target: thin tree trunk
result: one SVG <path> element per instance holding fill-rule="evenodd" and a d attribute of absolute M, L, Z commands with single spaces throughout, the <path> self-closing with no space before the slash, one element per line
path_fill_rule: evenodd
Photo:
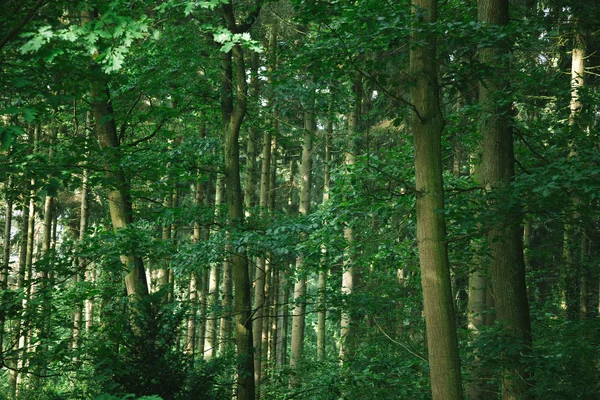
<path fill-rule="evenodd" d="M 410 74 L 413 80 L 410 92 L 411 102 L 414 108 L 411 123 L 414 138 L 417 203 L 417 236 L 423 293 L 432 395 L 434 400 L 456 400 L 463 399 L 460 370 L 460 363 L 447 250 L 445 220 L 443 212 L 444 206 L 441 147 L 442 120 L 439 105 L 439 92 L 437 74 L 435 29 L 429 24 L 435 24 L 437 17 L 437 0 L 414 0 L 413 5 L 413 16 L 417 19 L 413 28 L 412 39 L 413 43 L 410 53 Z"/>
<path fill-rule="evenodd" d="M 29 197 L 30 189 L 27 187 L 23 196 L 21 211 L 22 216 L 20 230 L 21 237 L 19 245 L 19 261 L 17 275 L 17 290 L 25 291 L 26 264 L 29 233 L 29 208 L 30 204 Z M 11 363 L 10 378 L 10 399 L 16 399 L 19 379 L 19 370 L 22 358 L 21 353 L 21 338 L 24 327 L 24 321 L 19 317 L 17 317 L 14 329 L 14 337 L 17 343 L 16 346 L 15 357 Z"/>
<path fill-rule="evenodd" d="M 219 268 L 219 263 L 214 263 L 211 267 L 209 275 L 208 300 L 208 305 L 211 312 L 207 315 L 206 328 L 206 339 L 204 345 L 204 356 L 209 359 L 216 355 L 218 348 L 218 339 L 217 335 L 219 330 L 218 325 L 218 317 L 216 307 L 219 295 L 219 277 L 220 273 Z M 215 195 L 215 209 L 219 210 L 223 202 L 224 190 L 222 175 L 217 180 Z M 229 302 L 229 307 L 232 305 Z"/>
<path fill-rule="evenodd" d="M 277 370 L 281 370 L 286 364 L 288 327 L 288 314 L 289 310 L 288 303 L 290 295 L 290 287 L 287 278 L 287 272 L 283 269 L 279 269 L 279 292 L 277 300 L 277 317 L 278 321 L 277 324 L 276 345 L 275 364 Z"/>
<path fill-rule="evenodd" d="M 581 308 L 580 301 L 581 265 L 581 258 L 576 253 L 581 250 L 581 236 L 580 227 L 575 223 L 579 218 L 576 210 L 579 200 L 575 198 L 570 200 L 572 209 L 568 213 L 564 228 L 563 247 L 563 267 L 561 273 L 561 291 L 567 319 L 574 320 L 580 315 Z M 578 129 L 578 121 L 583 105 L 579 95 L 584 85 L 585 60 L 586 56 L 581 34 L 576 32 L 573 45 L 571 61 L 571 91 L 569 125 L 573 129 Z M 569 142 L 569 159 L 577 154 L 575 143 Z"/>
<path fill-rule="evenodd" d="M 303 361 L 303 352 L 305 333 L 306 295 L 306 275 L 303 270 L 304 260 L 304 256 L 300 255 L 296 261 L 296 270 L 300 276 L 294 287 L 294 297 L 295 305 L 293 313 L 290 362 L 290 366 L 293 368 Z M 313 110 L 306 110 L 304 117 L 304 132 L 301 167 L 300 172 L 301 180 L 299 210 L 300 214 L 306 217 L 310 213 L 311 209 L 312 169 L 312 158 L 313 140 L 315 132 L 315 119 Z"/>
<path fill-rule="evenodd" d="M 235 97 L 235 103 L 228 113 L 223 114 L 225 133 L 224 144 L 225 162 L 224 169 L 230 233 L 235 234 L 244 224 L 243 201 L 243 195 L 240 179 L 240 158 L 239 135 L 246 111 L 248 87 L 246 80 L 246 72 L 243 51 L 241 45 L 237 44 L 232 47 L 231 53 L 235 64 L 235 78 L 236 90 L 228 92 L 231 98 Z M 255 400 L 254 362 L 252 326 L 252 312 L 251 289 L 247 258 L 245 248 L 238 246 L 231 249 L 231 262 L 234 287 L 234 302 L 237 354 L 237 400 Z M 223 16 L 229 29 L 236 32 L 238 28 L 235 19 L 233 4 L 230 2 L 222 6 Z"/>
<path fill-rule="evenodd" d="M 581 267 L 580 290 L 580 319 L 586 319 L 589 315 L 589 300 L 590 296 L 589 285 L 590 271 L 589 267 L 590 255 L 590 240 L 585 231 L 581 234 L 581 261 L 580 259 Z"/>
<path fill-rule="evenodd" d="M 345 164 L 350 170 L 356 162 L 355 148 L 356 138 L 358 134 L 361 117 L 363 94 L 362 75 L 356 72 L 353 82 L 353 93 L 354 101 L 353 108 L 348 120 L 348 140 L 347 149 L 345 152 Z M 341 292 L 347 300 L 354 292 L 357 282 L 357 271 L 355 270 L 353 250 L 355 239 L 351 220 L 344 229 L 343 233 L 346 246 L 344 257 L 344 263 L 342 277 Z M 347 306 L 342 309 L 340 324 L 340 346 L 339 357 L 342 360 L 351 356 L 350 350 L 352 346 L 355 322 L 352 317 L 351 307 Z"/>
<path fill-rule="evenodd" d="M 326 326 L 327 304 L 326 300 L 327 282 L 327 271 L 324 269 L 318 273 L 318 308 L 317 331 L 317 360 L 324 361 L 326 357 Z M 333 117 L 331 114 L 327 123 L 325 135 L 324 179 L 323 198 L 323 203 L 327 203 L 329 199 L 330 181 L 331 145 L 331 140 L 333 132 Z M 327 248 L 323 246 L 323 253 L 324 266 L 327 266 L 329 262 Z M 333 103 L 333 94 L 332 96 L 332 105 Z"/>
<path fill-rule="evenodd" d="M 12 226 L 13 206 L 12 187 L 10 176 L 5 183 L 6 199 L 6 207 L 4 233 L 3 244 L 3 250 L 2 269 L 0 272 L 0 290 L 6 291 L 8 287 L 8 281 L 10 266 L 11 244 L 11 232 Z M 0 352 L 4 353 L 5 324 L 6 318 L 5 310 L 2 306 L 0 310 Z"/>
<path fill-rule="evenodd" d="M 82 175 L 82 184 L 80 196 L 80 217 L 78 241 L 79 241 L 80 246 L 85 238 L 85 237 L 88 226 L 89 206 L 88 183 L 88 170 L 84 168 Z M 75 311 L 73 317 L 73 324 L 72 347 L 75 350 L 80 347 L 80 339 L 83 328 L 83 322 L 84 302 L 78 302 L 75 306 Z M 88 268 L 88 260 L 84 257 L 78 257 L 76 261 L 76 269 L 74 277 L 74 281 L 75 285 L 85 281 Z M 86 302 L 91 301 L 91 299 L 86 299 Z"/>

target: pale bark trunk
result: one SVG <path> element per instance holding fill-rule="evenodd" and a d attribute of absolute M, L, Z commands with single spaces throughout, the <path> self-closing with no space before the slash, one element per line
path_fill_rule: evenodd
<path fill-rule="evenodd" d="M 190 277 L 190 281 L 188 289 L 188 302 L 190 309 L 190 314 L 188 317 L 186 325 L 186 339 L 184 351 L 190 360 L 194 360 L 196 353 L 196 340 L 197 322 L 196 320 L 198 303 L 197 290 L 197 283 L 196 274 L 192 273 Z"/>
<path fill-rule="evenodd" d="M 435 23 L 437 18 L 437 0 L 414 0 L 413 4 L 415 17 L 419 16 L 412 34 L 413 47 L 410 51 L 410 74 L 413 80 L 410 92 L 411 102 L 414 108 L 411 123 L 414 138 L 417 204 L 417 236 L 423 293 L 432 395 L 434 400 L 458 400 L 463 398 L 461 382 L 460 365 L 447 248 L 444 213 L 439 211 L 444 210 L 441 146 L 442 120 L 439 105 L 439 92 L 436 62 L 436 40 L 434 29 L 430 24 Z"/>
<path fill-rule="evenodd" d="M 40 342 L 36 344 L 36 352 L 42 355 L 46 354 L 48 349 L 47 339 L 49 339 L 51 326 L 51 296 L 52 286 L 51 279 L 53 266 L 51 250 L 52 250 L 54 217 L 55 209 L 55 197 L 46 194 L 44 202 L 43 233 L 41 248 L 41 258 L 44 264 L 36 263 L 36 268 L 39 274 L 39 293 L 42 297 L 41 304 L 41 312 L 42 320 L 39 332 L 39 338 Z M 46 376 L 47 370 L 47 363 L 43 355 L 33 379 L 35 387 L 41 384 L 40 377 Z M 52 145 L 56 137 L 56 130 L 52 128 L 49 139 L 49 144 Z M 47 158 L 51 161 L 53 156 L 53 152 L 51 149 Z"/>
<path fill-rule="evenodd" d="M 21 210 L 22 217 L 20 231 L 21 229 L 21 237 L 19 245 L 19 260 L 17 276 L 17 290 L 25 290 L 26 266 L 29 233 L 29 217 L 30 213 L 29 209 L 30 203 L 28 195 L 30 191 L 28 187 L 25 192 Z M 16 399 L 19 379 L 19 369 L 21 365 L 21 339 L 24 320 L 18 317 L 15 324 L 14 335 L 17 341 L 17 360 L 11 364 L 10 377 L 10 399 Z"/>
<path fill-rule="evenodd" d="M 577 251 L 580 250 L 581 232 L 575 221 L 579 218 L 576 211 L 579 199 L 571 199 L 571 206 L 573 209 L 568 212 L 564 228 L 563 257 L 563 267 L 561 273 L 561 292 L 567 318 L 572 320 L 577 318 L 580 314 L 581 308 L 580 300 L 581 266 L 580 262 L 581 258 L 577 256 Z M 584 69 L 586 56 L 585 51 L 580 34 L 576 34 L 574 40 L 572 52 L 571 71 L 571 91 L 569 125 L 576 130 L 578 126 L 578 118 L 583 105 L 580 96 L 580 90 L 582 90 L 584 85 Z M 568 147 L 570 148 L 569 157 L 574 157 L 577 153 L 574 143 L 570 142 Z"/>
<path fill-rule="evenodd" d="M 265 256 L 261 256 L 257 258 L 255 278 L 254 307 L 253 336 L 253 340 L 255 356 L 254 361 L 254 371 L 256 384 L 260 384 L 261 378 L 262 346 L 262 330 L 265 300 L 265 282 L 267 262 Z M 259 200 L 260 212 L 260 217 L 264 219 L 267 215 L 268 203 L 271 179 L 271 160 L 272 140 L 271 131 L 267 128 L 263 135 L 263 147 L 262 152 L 260 192 Z"/>
<path fill-rule="evenodd" d="M 306 277 L 303 271 L 304 257 L 302 255 L 297 258 L 296 265 L 296 270 L 301 276 L 294 286 L 294 300 L 296 304 L 293 311 L 290 365 L 293 368 L 303 361 L 303 349 L 305 333 L 306 295 Z M 311 209 L 312 169 L 312 156 L 313 140 L 315 132 L 315 122 L 313 110 L 309 110 L 305 112 L 304 120 L 305 122 L 302 155 L 302 160 L 300 172 L 301 180 L 299 210 L 300 214 L 306 217 L 310 213 Z"/>
<path fill-rule="evenodd" d="M 326 326 L 327 304 L 326 300 L 327 282 L 327 273 L 325 269 L 319 272 L 318 279 L 318 308 L 317 331 L 317 359 L 322 362 L 326 357 Z M 325 203 L 329 200 L 330 180 L 331 146 L 331 139 L 333 131 L 333 118 L 330 114 L 325 134 L 324 176 L 323 203 Z M 323 246 L 323 252 L 324 268 L 328 265 L 327 247 Z"/>
<path fill-rule="evenodd" d="M 204 357 L 209 359 L 215 356 L 219 347 L 218 336 L 219 331 L 218 322 L 218 316 L 216 310 L 216 305 L 218 301 L 219 293 L 219 289 L 220 263 L 214 263 L 211 267 L 209 275 L 208 302 L 211 312 L 207 315 L 206 326 L 206 336 L 204 344 Z M 215 194 L 215 209 L 219 210 L 223 202 L 224 190 L 222 174 L 217 179 Z M 223 331 L 225 323 L 224 321 L 226 317 L 222 315 L 221 336 L 221 341 L 226 333 Z M 226 309 L 225 313 L 229 313 Z"/>
<path fill-rule="evenodd" d="M 82 175 L 82 184 L 80 196 L 80 216 L 78 242 L 81 244 L 85 238 L 88 226 L 89 206 L 88 170 L 84 168 Z M 73 319 L 74 324 L 73 331 L 73 349 L 79 348 L 80 344 L 80 339 L 83 329 L 84 318 L 83 314 L 85 305 L 93 299 L 86 299 L 85 302 L 77 304 Z M 74 279 L 75 283 L 85 281 L 88 269 L 88 260 L 83 257 L 78 257 L 76 263 L 77 270 L 75 272 Z"/>
<path fill-rule="evenodd" d="M 514 351 L 512 355 L 505 354 L 505 368 L 502 375 L 502 400 L 529 398 L 529 383 L 530 375 L 523 363 L 523 356 L 530 352 L 531 338 L 531 329 L 525 279 L 525 272 L 522 233 L 519 224 L 502 222 L 495 223 L 488 233 L 492 287 L 496 311 L 496 319 L 505 326 L 515 344 L 521 346 L 521 351 Z M 512 132 L 510 126 L 510 104 L 500 105 L 494 100 L 507 89 L 507 82 L 502 80 L 507 76 L 508 66 L 505 55 L 508 49 L 497 46 L 481 50 L 480 60 L 488 65 L 497 67 L 496 75 L 480 83 L 479 88 L 480 103 L 485 116 L 482 122 L 482 160 L 481 164 L 483 183 L 487 190 L 496 194 L 496 198 L 490 203 L 490 207 L 497 209 L 509 203 L 505 193 L 514 175 L 514 156 Z M 508 21 L 508 0 L 478 0 L 478 18 L 480 22 L 498 26 L 505 26 Z"/>
<path fill-rule="evenodd" d="M 353 89 L 354 101 L 353 108 L 348 120 L 348 132 L 347 149 L 345 153 L 345 164 L 349 169 L 356 163 L 355 148 L 356 138 L 358 134 L 361 117 L 363 92 L 362 75 L 356 72 L 353 83 Z M 357 271 L 355 271 L 353 249 L 355 239 L 351 220 L 343 233 L 346 245 L 342 278 L 341 292 L 347 299 L 354 292 L 357 281 Z M 353 328 L 355 323 L 352 319 L 352 315 L 350 309 L 346 307 L 342 309 L 340 325 L 340 346 L 339 357 L 343 360 L 349 356 L 352 345 Z"/>
<path fill-rule="evenodd" d="M 199 322 L 197 328 L 197 334 L 198 338 L 197 342 L 197 346 L 200 351 L 199 357 L 204 358 L 205 351 L 206 347 L 207 335 L 206 336 L 207 331 L 208 317 L 207 313 L 209 296 L 208 289 L 209 291 L 209 271 L 202 271 L 200 275 L 196 278 L 197 282 L 198 298 L 199 305 L 198 316 Z"/>

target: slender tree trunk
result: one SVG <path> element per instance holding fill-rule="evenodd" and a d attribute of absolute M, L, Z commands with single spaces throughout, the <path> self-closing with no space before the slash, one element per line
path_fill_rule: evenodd
<path fill-rule="evenodd" d="M 317 332 L 317 359 L 322 362 L 326 357 L 326 330 L 327 298 L 326 294 L 327 290 L 327 271 L 324 269 L 319 271 L 318 280 L 318 309 Z M 330 178 L 331 148 L 331 140 L 333 132 L 333 115 L 329 116 L 325 136 L 324 178 L 323 199 L 323 203 L 329 202 Z M 327 248 L 323 246 L 323 251 L 324 267 L 329 264 Z M 332 105 L 333 103 L 333 93 L 332 95 Z"/>
<path fill-rule="evenodd" d="M 45 357 L 48 350 L 48 339 L 50 338 L 51 322 L 50 316 L 51 312 L 51 295 L 52 289 L 51 278 L 53 271 L 53 256 L 51 252 L 52 248 L 53 228 L 55 209 L 55 197 L 46 194 L 44 203 L 43 232 L 43 236 L 41 246 L 41 257 L 42 263 L 36 262 L 36 269 L 39 273 L 39 288 L 38 295 L 41 296 L 40 314 L 42 318 L 39 334 L 40 341 L 35 350 L 41 357 L 38 362 L 37 373 L 34 380 L 34 384 L 39 387 L 41 383 L 40 377 L 44 377 L 47 373 L 47 361 Z M 56 136 L 56 130 L 52 128 L 49 140 L 49 145 L 52 146 Z M 48 157 L 50 162 L 53 157 L 53 150 L 50 150 Z"/>
<path fill-rule="evenodd" d="M 277 370 L 281 370 L 286 365 L 287 349 L 288 323 L 288 314 L 289 310 L 288 303 L 290 295 L 290 287 L 287 278 L 287 272 L 283 269 L 279 269 L 279 292 L 277 300 L 277 316 L 278 322 L 277 322 L 276 345 L 275 364 Z"/>
<path fill-rule="evenodd" d="M 257 126 L 253 125 L 249 127 L 246 154 L 247 160 L 244 193 L 244 200 L 247 212 L 250 212 L 256 205 L 256 179 L 258 171 L 257 160 L 257 143 L 259 139 Z M 250 71 L 251 75 L 250 84 L 251 89 L 250 94 L 252 101 L 259 102 L 260 82 L 258 71 L 260 66 L 260 58 L 258 53 L 255 52 L 250 55 L 251 67 Z"/>
<path fill-rule="evenodd" d="M 190 281 L 188 289 L 188 302 L 190 309 L 190 314 L 188 317 L 186 325 L 186 339 L 184 351 L 190 360 L 194 360 L 196 353 L 196 347 L 197 315 L 198 302 L 197 289 L 197 283 L 196 274 L 192 273 L 190 276 Z"/>
<path fill-rule="evenodd" d="M 243 195 L 240 179 L 240 160 L 239 135 L 242 123 L 246 112 L 248 87 L 246 80 L 246 72 L 243 51 L 241 45 L 237 44 L 232 47 L 231 53 L 235 64 L 235 92 L 229 91 L 231 99 L 235 94 L 235 104 L 230 108 L 231 112 L 223 114 L 225 131 L 224 145 L 225 161 L 224 169 L 230 233 L 235 234 L 244 224 L 243 201 Z M 234 286 L 234 302 L 237 354 L 237 400 L 243 400 L 255 399 L 254 362 L 252 327 L 252 312 L 251 289 L 247 258 L 245 248 L 239 246 L 231 249 L 231 259 L 232 275 Z M 238 29 L 235 19 L 233 4 L 230 2 L 222 6 L 223 16 L 230 30 L 236 33 Z"/>
<path fill-rule="evenodd" d="M 26 264 L 29 233 L 29 208 L 30 204 L 29 197 L 30 190 L 28 186 L 24 191 L 21 209 L 22 216 L 20 230 L 21 237 L 19 245 L 19 261 L 17 275 L 17 290 L 25 291 Z M 24 327 L 24 322 L 22 318 L 17 317 L 14 330 L 14 337 L 17 341 L 14 360 L 11 364 L 10 377 L 10 399 L 16 399 L 17 395 L 18 383 L 20 379 L 19 374 L 19 369 L 22 364 L 21 348 L 21 338 Z"/>
<path fill-rule="evenodd" d="M 28 198 L 29 204 L 27 222 L 28 220 L 27 237 L 25 251 L 25 263 L 23 288 L 22 313 L 22 317 L 20 321 L 20 334 L 18 347 L 17 364 L 17 370 L 22 371 L 28 368 L 28 354 L 31 350 L 31 342 L 30 340 L 32 331 L 31 322 L 25 317 L 29 312 L 28 308 L 31 307 L 31 300 L 35 292 L 33 273 L 34 254 L 36 237 L 35 226 L 36 228 L 36 189 L 35 191 L 36 181 L 32 178 L 29 185 L 29 193 Z M 38 143 L 40 136 L 40 127 L 36 126 L 32 134 L 33 144 L 33 153 L 36 154 L 38 150 Z M 16 397 L 19 397 L 19 388 L 24 384 L 26 376 L 22 373 L 18 372 L 16 376 Z"/>
<path fill-rule="evenodd" d="M 219 276 L 220 274 L 219 263 L 214 263 L 211 267 L 209 275 L 208 301 L 210 312 L 207 316 L 206 329 L 206 339 L 204 345 L 204 356 L 209 359 L 216 355 L 218 348 L 218 317 L 216 307 L 219 295 Z M 219 210 L 223 202 L 224 191 L 223 180 L 220 176 L 217 181 L 215 195 L 215 209 Z M 225 317 L 222 317 L 222 324 L 221 328 L 224 329 L 225 321 L 224 323 Z M 221 332 L 221 335 L 227 334 L 225 332 Z M 231 308 L 231 303 L 227 306 Z M 230 321 L 228 326 L 231 326 Z"/>
<path fill-rule="evenodd" d="M 255 312 L 253 325 L 255 360 L 254 358 L 255 378 L 257 385 L 260 383 L 261 377 L 262 347 L 262 330 L 265 301 L 265 282 L 267 263 L 265 255 L 257 258 L 255 278 L 254 306 Z M 260 196 L 259 195 L 260 214 L 261 220 L 267 217 L 267 211 L 271 179 L 271 159 L 272 141 L 271 130 L 265 129 L 263 136 L 263 143 L 261 169 Z"/>
<path fill-rule="evenodd" d="M 8 280 L 10 268 L 11 242 L 12 217 L 13 215 L 13 198 L 11 193 L 12 189 L 11 179 L 9 177 L 6 182 L 5 186 L 6 196 L 6 207 L 4 231 L 2 268 L 0 272 L 0 289 L 4 294 L 8 287 Z M 4 308 L 0 308 L 0 352 L 4 353 L 4 346 L 6 314 Z"/>
<path fill-rule="evenodd" d="M 12 188 L 10 176 L 6 181 L 5 187 L 6 195 L 6 213 L 4 219 L 4 239 L 2 243 L 3 248 L 2 255 L 2 269 L 0 272 L 0 291 L 1 289 L 3 294 L 8 288 L 8 278 L 10 270 L 11 238 L 13 207 L 13 197 L 11 193 Z M 5 330 L 6 318 L 6 312 L 3 306 L 0 312 L 0 351 L 3 355 L 2 360 L 9 365 L 11 365 L 10 361 L 5 361 L 4 352 L 10 350 L 9 346 L 5 351 L 5 340 L 6 334 Z"/>
<path fill-rule="evenodd" d="M 293 368 L 303 361 L 303 352 L 305 333 L 306 295 L 306 275 L 303 270 L 304 260 L 304 256 L 300 255 L 296 261 L 296 270 L 300 276 L 294 287 L 294 298 L 295 304 L 292 321 L 292 332 L 291 343 L 290 366 Z M 311 207 L 312 171 L 312 158 L 313 140 L 315 132 L 315 119 L 313 110 L 306 110 L 304 118 L 304 133 L 302 155 L 302 160 L 300 172 L 301 180 L 299 208 L 300 214 L 306 217 L 310 213 Z"/>
<path fill-rule="evenodd" d="M 84 169 L 82 175 L 82 184 L 80 196 L 80 217 L 78 241 L 79 241 L 80 246 L 85 238 L 88 225 L 89 208 L 88 181 L 88 177 L 89 173 L 87 169 Z M 72 346 L 74 350 L 78 349 L 80 345 L 80 339 L 83 329 L 83 312 L 87 302 L 91 302 L 93 299 L 86 299 L 85 302 L 78 302 L 75 306 L 75 311 L 73 317 L 73 337 Z M 85 282 L 88 268 L 88 260 L 84 257 L 78 257 L 76 261 L 76 269 L 74 277 L 74 282 L 76 285 L 80 282 Z"/>
<path fill-rule="evenodd" d="M 355 144 L 359 129 L 361 117 L 363 90 L 362 76 L 357 72 L 354 77 L 353 86 L 354 102 L 352 111 L 348 120 L 348 140 L 347 149 L 345 152 L 345 165 L 350 169 L 356 162 L 356 158 L 355 154 L 356 150 Z M 343 233 L 346 244 L 346 248 L 344 256 L 344 267 L 342 277 L 341 293 L 348 299 L 353 294 L 357 281 L 357 275 L 358 271 L 355 270 L 353 249 L 355 240 L 353 229 L 351 225 L 353 221 L 349 221 Z M 353 321 L 351 310 L 348 306 L 342 310 L 340 325 L 340 336 L 341 338 L 339 355 L 342 360 L 349 357 L 353 339 L 355 321 Z"/>
<path fill-rule="evenodd" d="M 564 228 L 563 247 L 563 267 L 561 273 L 561 292 L 566 313 L 567 319 L 574 320 L 579 316 L 581 307 L 580 303 L 581 259 L 576 253 L 581 250 L 581 234 L 580 227 L 575 223 L 579 218 L 576 210 L 579 200 L 571 198 L 571 209 L 568 213 Z M 574 130 L 579 129 L 578 121 L 583 105 L 579 95 L 584 85 L 584 67 L 586 55 L 581 34 L 576 33 L 573 43 L 571 69 L 571 91 L 569 125 Z M 575 142 L 569 142 L 569 158 L 574 157 L 577 153 Z"/>
<path fill-rule="evenodd" d="M 504 369 L 502 379 L 502 400 L 528 398 L 530 374 L 523 363 L 523 357 L 530 351 L 531 341 L 531 328 L 529 316 L 529 308 L 526 289 L 522 231 L 518 223 L 503 221 L 499 221 L 489 230 L 488 241 L 490 256 L 490 269 L 497 319 L 506 329 L 511 336 L 513 344 L 521 346 L 521 351 L 515 351 L 504 355 Z M 502 44 L 481 50 L 481 61 L 498 69 L 496 75 L 480 83 L 479 96 L 481 107 L 486 117 L 482 122 L 482 158 L 481 167 L 484 186 L 494 198 L 490 204 L 490 208 L 500 210 L 504 204 L 509 204 L 507 190 L 514 175 L 514 156 L 512 132 L 510 126 L 510 103 L 503 99 L 500 105 L 497 97 L 504 96 L 509 84 L 503 79 L 508 76 L 507 49 Z M 481 23 L 505 27 L 508 21 L 508 0 L 478 0 L 478 18 Z M 516 210 L 509 215 L 518 215 Z"/>
<path fill-rule="evenodd" d="M 441 142 L 442 125 L 436 64 L 436 39 L 433 26 L 437 18 L 437 0 L 414 0 L 413 5 L 413 16 L 416 20 L 412 35 L 413 44 L 410 53 L 410 74 L 413 80 L 410 92 L 411 102 L 414 108 L 411 123 L 414 138 L 417 203 L 417 236 L 423 293 L 432 395 L 434 400 L 458 400 L 463 398 L 461 382 L 460 365 L 448 258 L 444 212 L 444 197 L 442 171 Z"/>
<path fill-rule="evenodd" d="M 162 300 L 165 304 L 168 300 L 169 294 L 169 279 L 170 271 L 168 267 L 168 259 L 161 262 L 161 266 L 158 270 L 156 276 L 156 289 L 162 291 Z M 169 243 L 171 239 L 171 225 L 168 221 L 164 221 L 162 228 L 161 238 L 164 243 Z M 172 207 L 172 188 L 169 189 L 163 200 L 163 208 L 168 209 Z M 169 167 L 167 164 L 167 170 Z"/>
<path fill-rule="evenodd" d="M 586 233 L 585 229 L 581 236 L 581 267 L 580 290 L 580 318 L 585 319 L 589 317 L 590 290 L 589 286 L 590 270 L 589 266 L 590 256 L 590 240 Z"/>

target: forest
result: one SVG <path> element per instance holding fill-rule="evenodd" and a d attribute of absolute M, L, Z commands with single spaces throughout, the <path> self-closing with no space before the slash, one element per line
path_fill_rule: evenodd
<path fill-rule="evenodd" d="M 600 391 L 600 2 L 585 0 L 0 0 L 0 399 L 13 400 L 359 400 L 363 399 L 452 400 L 596 400 Z"/>

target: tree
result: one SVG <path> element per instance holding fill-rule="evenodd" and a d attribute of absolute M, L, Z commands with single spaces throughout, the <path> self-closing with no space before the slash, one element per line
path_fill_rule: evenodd
<path fill-rule="evenodd" d="M 525 268 L 523 252 L 522 232 L 518 221 L 502 220 L 495 223 L 488 233 L 488 243 L 490 254 L 490 266 L 492 285 L 497 321 L 508 330 L 508 338 L 519 347 L 519 351 L 511 351 L 512 356 L 505 354 L 507 362 L 502 379 L 502 398 L 506 400 L 526 397 L 529 389 L 529 375 L 521 357 L 529 351 L 531 344 L 531 328 L 525 278 Z M 508 83 L 505 79 L 508 71 L 508 58 L 504 57 L 507 51 L 506 44 L 501 41 L 481 51 L 481 62 L 488 66 L 494 65 L 499 72 L 500 79 L 490 76 L 479 84 L 479 100 L 486 117 L 482 119 L 482 160 L 481 165 L 483 185 L 492 196 L 490 206 L 497 210 L 501 210 L 501 205 L 509 202 L 509 187 L 514 174 L 514 153 L 511 123 L 511 106 Z M 478 0 L 478 18 L 482 23 L 494 26 L 505 26 L 508 22 L 508 0 Z M 511 214 L 519 215 L 514 209 Z"/>
<path fill-rule="evenodd" d="M 457 337 L 455 324 L 445 228 L 441 146 L 442 123 L 439 105 L 439 91 L 436 64 L 436 40 L 433 26 L 437 18 L 437 0 L 420 0 L 413 3 L 414 22 L 410 58 L 410 73 L 414 83 L 409 94 L 413 109 L 411 124 L 414 139 L 417 204 L 417 237 L 427 332 L 428 354 L 433 399 L 462 399 L 462 391 Z"/>

